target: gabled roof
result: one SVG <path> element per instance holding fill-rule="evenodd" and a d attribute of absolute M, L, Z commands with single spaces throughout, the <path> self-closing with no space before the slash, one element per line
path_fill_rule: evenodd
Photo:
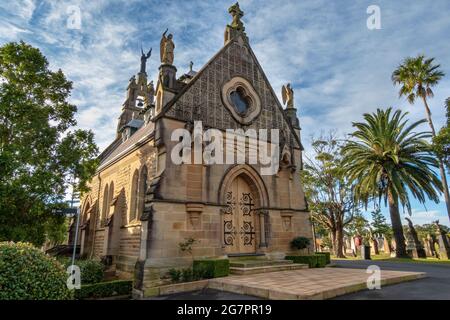
<path fill-rule="evenodd" d="M 239 36 L 231 40 L 226 44 L 205 64 L 185 86 L 162 108 L 161 112 L 156 115 L 151 121 L 155 121 L 160 118 L 164 117 L 173 105 L 188 91 L 190 87 L 192 87 L 210 65 L 230 46 L 237 41 L 239 37 L 243 40 L 245 45 L 250 53 L 263 77 L 263 78 L 267 85 L 276 102 L 277 106 L 281 112 L 284 119 L 296 141 L 302 150 L 304 150 L 301 141 L 293 127 L 291 123 L 284 112 L 284 110 L 267 77 L 251 47 L 246 37 Z"/>
<path fill-rule="evenodd" d="M 154 123 L 150 121 L 148 123 L 141 127 L 132 135 L 125 141 L 118 145 L 108 154 L 102 159 L 98 168 L 99 171 L 103 169 L 121 158 L 126 155 L 130 152 L 137 148 L 150 139 L 154 132 Z"/>

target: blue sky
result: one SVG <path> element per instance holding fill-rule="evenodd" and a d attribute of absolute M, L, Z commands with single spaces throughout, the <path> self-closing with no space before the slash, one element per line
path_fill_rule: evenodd
<path fill-rule="evenodd" d="M 312 136 L 335 128 L 341 136 L 351 131 L 351 122 L 361 120 L 364 113 L 391 106 L 409 111 L 411 120 L 424 118 L 423 106 L 419 103 L 413 106 L 400 99 L 390 80 L 391 73 L 404 57 L 421 53 L 435 58 L 447 75 L 435 89 L 435 97 L 430 102 L 436 127 L 440 128 L 444 123 L 443 101 L 450 95 L 450 43 L 447 38 L 450 28 L 450 2 L 445 0 L 429 1 L 325 1 L 310 0 L 292 1 L 243 0 L 239 2 L 245 14 L 243 19 L 251 45 L 276 92 L 287 82 L 292 82 L 296 96 L 296 103 L 302 128 L 302 138 L 307 150 Z M 167 28 L 174 34 L 175 48 L 175 62 L 180 74 L 187 71 L 191 59 L 197 71 L 222 46 L 225 25 L 231 21 L 227 9 L 233 1 L 108 1 L 104 0 L 86 1 L 11 1 L 1 0 L 0 5 L 0 44 L 22 39 L 41 49 L 48 58 L 52 69 L 61 68 L 74 85 L 71 101 L 79 107 L 77 118 L 79 127 L 93 130 L 100 148 L 104 148 L 113 138 L 128 79 L 139 70 L 140 46 L 154 48 L 154 54 L 148 63 L 147 73 L 155 80 L 159 63 L 158 50 L 161 33 Z M 425 206 L 413 201 L 413 222 L 426 223 L 439 218 L 442 223 L 450 225 L 445 213 L 445 203 L 436 204 L 429 202 Z M 369 30 L 366 25 L 368 15 L 366 11 L 369 5 L 378 5 L 381 10 L 381 30 Z M 73 7 L 80 8 L 81 29 L 71 29 L 66 26 Z"/>

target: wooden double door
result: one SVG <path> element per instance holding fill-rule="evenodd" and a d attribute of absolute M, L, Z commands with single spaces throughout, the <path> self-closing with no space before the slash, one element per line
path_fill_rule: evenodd
<path fill-rule="evenodd" d="M 242 177 L 236 177 L 226 192 L 226 201 L 227 207 L 224 214 L 223 228 L 224 232 L 223 238 L 224 240 L 225 250 L 227 254 L 236 254 L 255 253 L 256 249 L 255 223 L 256 219 L 255 214 L 255 195 L 253 194 L 249 185 Z"/>

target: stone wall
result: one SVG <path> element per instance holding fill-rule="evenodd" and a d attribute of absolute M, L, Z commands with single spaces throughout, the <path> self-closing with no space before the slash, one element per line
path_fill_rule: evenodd
<path fill-rule="evenodd" d="M 155 175 L 156 167 L 156 152 L 151 141 L 107 168 L 102 168 L 98 174 L 94 177 L 90 183 L 91 191 L 83 197 L 82 205 L 87 201 L 97 204 L 95 214 L 95 229 L 93 232 L 94 241 L 91 249 L 88 251 L 91 256 L 99 258 L 107 254 L 106 250 L 109 246 L 109 253 L 111 253 L 111 246 L 115 246 L 114 255 L 117 262 L 117 271 L 122 270 L 131 273 L 139 254 L 141 237 L 140 232 L 140 227 L 141 223 L 138 218 L 130 222 L 130 201 L 136 197 L 131 195 L 132 180 L 135 170 L 141 170 L 145 164 L 147 167 L 147 186 Z M 114 220 L 120 224 L 112 229 L 107 227 L 101 219 L 102 213 L 104 209 L 104 190 L 106 186 L 110 187 L 112 182 L 114 185 L 114 194 L 107 197 L 110 199 L 118 198 L 116 202 L 110 209 L 109 218 L 114 214 Z"/>

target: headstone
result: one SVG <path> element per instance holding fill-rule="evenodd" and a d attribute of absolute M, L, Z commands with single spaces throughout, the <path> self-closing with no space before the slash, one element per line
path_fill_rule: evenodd
<path fill-rule="evenodd" d="M 430 242 L 428 238 L 423 238 L 422 241 L 423 239 L 425 253 L 427 257 L 432 257 L 433 255 L 433 251 L 432 251 Z"/>
<path fill-rule="evenodd" d="M 378 255 L 379 253 L 378 242 L 376 238 L 371 238 L 370 242 L 371 244 L 371 254 L 374 255 Z"/>
<path fill-rule="evenodd" d="M 396 257 L 396 243 L 395 239 L 392 239 L 391 242 L 391 252 L 390 256 L 392 257 Z"/>
<path fill-rule="evenodd" d="M 422 244 L 419 240 L 418 237 L 417 233 L 413 225 L 412 221 L 408 218 L 404 218 L 408 221 L 408 225 L 409 229 L 407 233 L 407 247 L 406 247 L 408 255 L 413 258 L 426 258 L 426 254 Z"/>
<path fill-rule="evenodd" d="M 391 247 L 389 242 L 386 236 L 384 236 L 383 246 L 384 250 L 384 253 L 387 254 L 391 254 Z"/>
<path fill-rule="evenodd" d="M 440 259 L 443 259 L 448 260 L 450 257 L 450 248 L 449 241 L 447 236 L 439 224 L 439 220 L 438 220 L 433 223 L 436 225 L 437 231 L 436 235 L 439 246 L 439 253 Z"/>

